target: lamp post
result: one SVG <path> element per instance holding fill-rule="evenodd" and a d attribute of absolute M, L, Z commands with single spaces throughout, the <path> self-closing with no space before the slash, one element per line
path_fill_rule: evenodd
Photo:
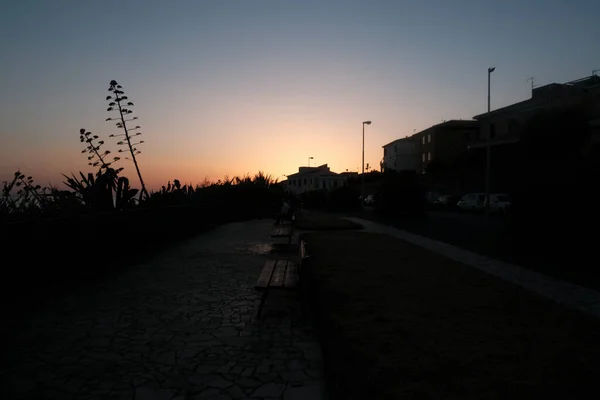
<path fill-rule="evenodd" d="M 495 67 L 489 67 L 488 70 L 488 92 L 487 101 L 488 123 L 488 129 L 486 145 L 486 159 L 485 182 L 485 194 L 484 205 L 486 218 L 490 217 L 489 216 L 490 202 L 490 190 L 491 152 L 491 122 L 489 122 L 489 115 L 491 108 L 490 102 L 491 94 L 490 96 L 491 84 L 491 74 L 495 69 Z"/>
<path fill-rule="evenodd" d="M 310 160 L 315 158 L 313 157 L 308 157 L 308 167 L 310 167 Z"/>
<path fill-rule="evenodd" d="M 364 202 L 364 139 L 365 125 L 370 125 L 372 121 L 364 121 L 362 124 L 362 162 L 361 187 L 361 206 Z"/>

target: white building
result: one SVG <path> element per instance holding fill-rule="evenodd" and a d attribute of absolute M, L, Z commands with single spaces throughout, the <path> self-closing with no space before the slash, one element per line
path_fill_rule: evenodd
<path fill-rule="evenodd" d="M 398 172 L 402 171 L 417 170 L 419 159 L 418 142 L 413 136 L 396 140 L 383 146 L 384 154 L 382 165 L 382 171 L 393 170 Z"/>
<path fill-rule="evenodd" d="M 347 180 L 347 177 L 331 171 L 327 164 L 316 167 L 299 167 L 298 172 L 287 176 L 287 180 L 282 182 L 285 189 L 295 194 L 317 190 L 332 190 L 345 184 Z"/>

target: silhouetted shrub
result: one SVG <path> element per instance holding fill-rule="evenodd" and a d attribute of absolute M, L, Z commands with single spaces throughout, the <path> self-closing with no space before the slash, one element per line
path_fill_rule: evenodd
<path fill-rule="evenodd" d="M 344 211 L 355 210 L 360 208 L 360 202 L 359 198 L 360 194 L 360 191 L 353 187 L 347 186 L 342 186 L 332 190 L 332 191 L 328 193 L 327 202 L 328 200 L 328 209 L 331 211 Z"/>
<path fill-rule="evenodd" d="M 327 192 L 324 190 L 313 190 L 315 191 L 305 192 L 300 194 L 299 197 L 302 204 L 303 208 L 310 209 L 325 209 L 327 206 Z"/>
<path fill-rule="evenodd" d="M 582 110 L 550 110 L 537 113 L 528 122 L 521 142 L 518 173 L 515 177 L 516 189 L 512 194 L 513 234 L 518 250 L 535 251 L 566 260 L 575 256 L 582 256 L 595 247 L 591 242 L 591 233 L 598 225 L 598 208 L 596 202 L 599 175 L 598 148 L 593 145 L 587 115 Z"/>
<path fill-rule="evenodd" d="M 390 215 L 421 215 L 425 210 L 425 189 L 418 181 L 416 173 L 412 172 L 404 172 L 398 173 L 391 171 L 383 174 L 383 180 L 376 194 L 375 207 L 378 212 Z"/>

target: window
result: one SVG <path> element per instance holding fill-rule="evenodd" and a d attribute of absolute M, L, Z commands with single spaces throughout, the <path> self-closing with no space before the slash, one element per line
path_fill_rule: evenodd
<path fill-rule="evenodd" d="M 305 186 L 307 183 L 307 178 L 304 178 L 303 183 Z"/>
<path fill-rule="evenodd" d="M 428 152 L 427 155 L 427 160 L 430 161 L 431 161 L 431 152 Z"/>
<path fill-rule="evenodd" d="M 422 162 L 424 163 L 426 161 L 426 157 L 425 153 L 422 153 Z"/>
<path fill-rule="evenodd" d="M 397 152 L 398 150 L 397 149 L 397 144 L 395 144 L 394 147 L 394 152 L 398 153 Z"/>
<path fill-rule="evenodd" d="M 422 139 L 422 143 L 424 146 L 425 142 L 425 136 L 423 136 Z"/>
<path fill-rule="evenodd" d="M 387 154 L 387 148 L 384 148 L 384 156 L 388 155 Z"/>
<path fill-rule="evenodd" d="M 336 187 L 337 187 L 337 180 L 334 180 L 333 182 L 333 186 Z"/>
<path fill-rule="evenodd" d="M 490 139 L 495 139 L 496 135 L 496 128 L 495 124 L 490 124 Z"/>
<path fill-rule="evenodd" d="M 428 144 L 429 143 L 431 142 L 431 134 L 428 134 L 427 137 Z"/>

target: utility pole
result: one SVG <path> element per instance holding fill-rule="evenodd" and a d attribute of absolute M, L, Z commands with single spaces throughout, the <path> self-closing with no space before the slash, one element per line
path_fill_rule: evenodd
<path fill-rule="evenodd" d="M 364 203 L 364 169 L 365 165 L 364 160 L 364 141 L 365 125 L 370 125 L 372 121 L 364 121 L 362 124 L 362 161 L 361 188 L 361 207 Z"/>
<path fill-rule="evenodd" d="M 531 77 L 526 80 L 531 82 L 531 91 L 533 97 L 533 91 L 534 87 L 538 86 L 539 85 L 535 85 L 535 77 Z"/>
<path fill-rule="evenodd" d="M 491 183 L 490 185 L 491 165 L 491 122 L 487 122 L 489 123 L 488 130 L 486 148 L 486 165 L 485 188 L 485 201 L 484 206 L 486 218 L 486 220 L 489 216 L 490 191 Z M 495 69 L 495 67 L 489 67 L 488 70 L 488 94 L 487 98 L 488 118 L 491 108 L 491 89 L 491 74 Z"/>

